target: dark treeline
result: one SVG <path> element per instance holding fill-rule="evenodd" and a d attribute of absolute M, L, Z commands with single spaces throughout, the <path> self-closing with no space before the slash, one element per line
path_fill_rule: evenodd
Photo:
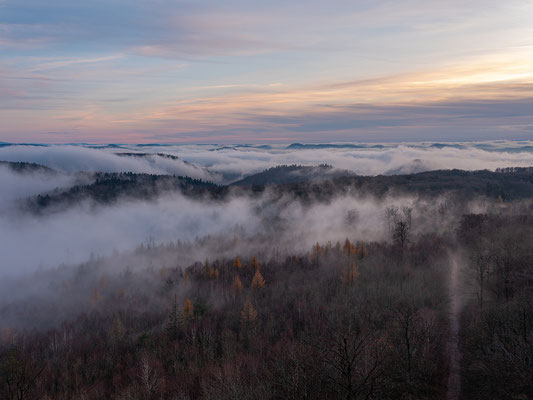
<path fill-rule="evenodd" d="M 325 180 L 330 180 L 337 177 L 348 176 L 355 176 L 356 174 L 351 171 L 336 169 L 332 166 L 327 164 L 323 164 L 316 166 L 288 165 L 282 165 L 264 170 L 264 171 L 248 176 L 231 184 L 234 186 L 264 185 L 273 184 L 283 184 L 301 182 Z"/>
<path fill-rule="evenodd" d="M 106 204 L 115 203 L 120 199 L 152 199 L 164 193 L 179 192 L 187 196 L 194 197 L 210 196 L 216 198 L 228 191 L 212 183 L 188 177 L 131 173 L 92 173 L 93 182 L 87 184 L 77 185 L 67 189 L 56 188 L 53 192 L 35 196 L 24 201 L 23 207 L 34 212 L 41 212 L 45 210 L 61 210 L 68 206 L 75 205 L 88 200 L 98 204 Z"/>
<path fill-rule="evenodd" d="M 4 166 L 14 172 L 19 173 L 31 173 L 36 172 L 52 174 L 58 173 L 56 171 L 50 168 L 40 164 L 23 162 L 16 162 L 0 161 L 0 167 Z"/>
<path fill-rule="evenodd" d="M 533 198 L 533 168 L 509 168 L 499 169 L 493 172 L 487 170 L 477 171 L 443 170 L 404 175 L 357 176 L 345 171 L 336 170 L 327 165 L 308 167 L 291 165 L 275 167 L 243 179 L 231 185 L 219 185 L 188 177 L 131 173 L 96 173 L 91 176 L 93 181 L 65 189 L 59 188 L 52 192 L 39 195 L 24 202 L 24 207 L 38 213 L 46 209 L 62 209 L 85 200 L 106 204 L 114 202 L 122 198 L 151 199 L 165 193 L 179 191 L 185 195 L 195 198 L 225 199 L 235 194 L 257 196 L 267 191 L 282 196 L 287 195 L 305 202 L 314 201 L 330 201 L 340 194 L 361 194 L 382 197 L 386 195 L 412 195 L 430 197 L 437 197 L 445 193 L 452 193 L 454 197 L 460 201 L 466 201 L 479 196 L 507 201 Z"/>

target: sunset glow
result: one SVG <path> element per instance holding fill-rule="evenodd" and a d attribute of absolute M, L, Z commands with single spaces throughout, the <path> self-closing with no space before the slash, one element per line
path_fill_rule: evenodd
<path fill-rule="evenodd" d="M 201 5 L 161 0 L 156 8 L 144 1 L 131 4 L 118 0 L 77 4 L 56 0 L 50 2 L 1 0 L 0 6 L 0 139 L 9 142 L 65 143 L 70 142 L 202 142 L 325 141 L 355 141 L 441 140 L 530 139 L 533 125 L 533 29 L 529 20 L 533 12 L 532 2 L 418 2 L 337 2 L 330 7 L 315 1 L 306 4 L 277 2 L 267 8 L 262 3 L 206 2 Z"/>

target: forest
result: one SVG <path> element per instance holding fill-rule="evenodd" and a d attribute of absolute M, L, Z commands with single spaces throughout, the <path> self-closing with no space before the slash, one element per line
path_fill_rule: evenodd
<path fill-rule="evenodd" d="M 489 171 L 441 170 L 408 175 L 361 176 L 330 171 L 331 165 L 314 167 L 280 166 L 228 186 L 185 177 L 129 173 L 77 174 L 71 187 L 58 188 L 17 200 L 19 212 L 45 219 L 89 201 L 88 213 L 94 218 L 103 206 L 134 214 L 131 204 L 156 201 L 164 195 L 179 208 L 183 198 L 230 212 L 231 201 L 240 209 L 246 203 L 259 223 L 252 229 L 252 219 L 219 228 L 206 207 L 208 233 L 187 239 L 154 240 L 150 237 L 131 250 L 114 249 L 110 254 L 93 254 L 82 262 L 68 262 L 18 275 L 5 276 L 0 283 L 0 395 L 1 399 L 154 399 L 533 399 L 533 169 L 511 168 Z M 18 174 L 34 173 L 40 166 L 17 164 L 10 167 Z"/>

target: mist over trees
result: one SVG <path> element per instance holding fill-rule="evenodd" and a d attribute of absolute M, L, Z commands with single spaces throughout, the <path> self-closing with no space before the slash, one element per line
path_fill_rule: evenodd
<path fill-rule="evenodd" d="M 227 185 L 177 175 L 122 172 L 76 172 L 67 174 L 32 164 L 6 163 L 0 166 L 25 182 L 45 174 L 51 178 L 41 192 L 24 190 L 3 200 L 0 216 L 2 242 L 12 244 L 2 250 L 6 264 L 0 272 L 0 398 L 13 399 L 427 399 L 533 399 L 533 168 L 507 168 L 494 171 L 443 170 L 391 176 L 361 176 L 324 166 L 281 165 Z M 67 246 L 80 257 L 56 255 L 40 266 L 21 250 L 33 248 L 36 255 L 43 251 L 35 237 L 44 243 L 61 243 L 48 252 L 65 252 Z M 32 266 L 22 271 L 12 267 L 19 259 Z M 73 247 L 94 238 L 98 247 Z M 147 157 L 125 154 L 124 159 Z"/>

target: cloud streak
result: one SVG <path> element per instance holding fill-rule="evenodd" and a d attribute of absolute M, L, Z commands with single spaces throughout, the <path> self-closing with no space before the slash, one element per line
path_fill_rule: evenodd
<path fill-rule="evenodd" d="M 58 142 L 56 136 L 48 132 L 66 132 L 71 142 L 144 142 L 164 138 L 176 142 L 225 142 L 306 141 L 387 140 L 463 139 L 524 138 L 529 132 L 521 127 L 531 125 L 531 112 L 524 111 L 513 120 L 494 115 L 494 105 L 480 110 L 478 120 L 465 121 L 461 105 L 499 104 L 506 109 L 519 102 L 531 105 L 532 93 L 533 30 L 527 16 L 533 12 L 532 5 L 522 2 L 467 2 L 410 1 L 399 6 L 390 2 L 336 2 L 336 7 L 326 7 L 322 2 L 270 2 L 266 4 L 235 2 L 195 4 L 165 1 L 127 3 L 122 0 L 77 4 L 54 0 L 45 7 L 37 1 L 23 2 L 4 1 L 0 21 L 2 54 L 0 61 L 0 117 L 3 122 L 0 133 L 3 139 L 15 142 Z M 449 108 L 451 119 L 434 118 L 430 108 Z M 321 119 L 311 126 L 312 117 Z"/>

